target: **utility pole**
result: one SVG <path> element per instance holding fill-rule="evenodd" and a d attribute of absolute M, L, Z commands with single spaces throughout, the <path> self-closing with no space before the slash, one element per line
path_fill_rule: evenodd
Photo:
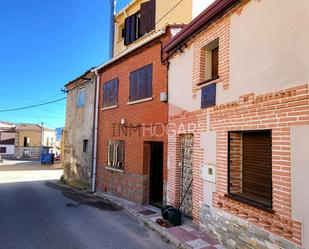
<path fill-rule="evenodd" d="M 110 33 L 109 50 L 109 59 L 112 59 L 114 55 L 114 41 L 115 29 L 114 22 L 115 18 L 116 4 L 116 0 L 110 0 Z"/>

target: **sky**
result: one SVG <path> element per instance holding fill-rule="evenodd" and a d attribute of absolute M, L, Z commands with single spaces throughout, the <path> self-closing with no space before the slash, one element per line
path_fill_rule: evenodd
<path fill-rule="evenodd" d="M 22 107 L 55 100 L 65 97 L 61 90 L 67 82 L 77 77 L 92 67 L 103 63 L 108 60 L 109 38 L 109 0 L 0 0 L 0 93 L 0 121 L 7 121 L 19 123 L 43 123 L 51 128 L 63 127 L 65 119 L 65 109 L 66 101 L 64 100 L 52 104 L 30 109 L 19 111 L 3 112 L 2 110 Z M 130 2 L 129 0 L 117 0 L 117 7 L 118 11 Z"/>

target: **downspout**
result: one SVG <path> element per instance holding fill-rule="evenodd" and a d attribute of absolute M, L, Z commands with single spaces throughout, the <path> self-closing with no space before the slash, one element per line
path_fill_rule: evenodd
<path fill-rule="evenodd" d="M 100 77 L 97 71 L 95 71 L 96 78 L 95 97 L 95 107 L 94 126 L 94 132 L 93 151 L 93 156 L 92 175 L 92 182 L 91 191 L 94 192 L 96 191 L 96 173 L 97 155 L 97 143 L 98 125 L 98 116 L 99 98 L 99 89 Z"/>
<path fill-rule="evenodd" d="M 114 56 L 114 44 L 115 26 L 115 14 L 116 0 L 110 0 L 110 32 L 109 55 L 109 59 L 112 59 Z"/>

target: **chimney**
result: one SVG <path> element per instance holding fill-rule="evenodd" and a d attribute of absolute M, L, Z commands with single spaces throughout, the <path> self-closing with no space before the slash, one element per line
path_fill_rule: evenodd
<path fill-rule="evenodd" d="M 109 59 L 112 59 L 114 54 L 114 39 L 115 27 L 114 22 L 115 14 L 116 4 L 116 0 L 110 0 L 110 33 L 109 50 Z"/>

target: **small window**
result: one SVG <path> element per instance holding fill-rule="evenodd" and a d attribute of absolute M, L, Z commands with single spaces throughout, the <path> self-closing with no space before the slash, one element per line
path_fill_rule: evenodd
<path fill-rule="evenodd" d="M 229 160 L 228 187 L 228 191 L 230 195 L 245 203 L 250 204 L 257 207 L 271 209 L 272 207 L 272 144 L 271 131 L 251 131 L 229 132 L 229 139 L 228 144 L 229 150 L 228 154 Z"/>
<path fill-rule="evenodd" d="M 145 66 L 135 71 L 130 73 L 130 92 L 129 101 L 134 101 L 146 98 L 152 97 L 152 64 Z"/>
<path fill-rule="evenodd" d="M 220 40 L 216 39 L 204 47 L 205 59 L 205 81 L 208 81 L 216 79 L 219 77 L 218 71 L 219 59 L 219 41 Z"/>
<path fill-rule="evenodd" d="M 118 79 L 115 79 L 104 83 L 103 88 L 103 107 L 107 107 L 114 106 L 118 104 Z"/>
<path fill-rule="evenodd" d="M 77 106 L 80 107 L 84 106 L 85 100 L 85 88 L 80 88 L 82 89 L 79 89 L 77 101 Z"/>
<path fill-rule="evenodd" d="M 123 170 L 124 168 L 124 141 L 120 141 L 120 140 L 118 141 L 109 141 L 108 144 L 108 166 L 116 169 Z"/>
<path fill-rule="evenodd" d="M 83 151 L 84 153 L 88 151 L 88 140 L 83 140 Z"/>
<path fill-rule="evenodd" d="M 6 147 L 0 147 L 0 153 L 6 153 L 7 149 Z"/>
<path fill-rule="evenodd" d="M 25 147 L 29 147 L 30 145 L 30 137 L 24 137 L 24 142 L 23 146 Z"/>

